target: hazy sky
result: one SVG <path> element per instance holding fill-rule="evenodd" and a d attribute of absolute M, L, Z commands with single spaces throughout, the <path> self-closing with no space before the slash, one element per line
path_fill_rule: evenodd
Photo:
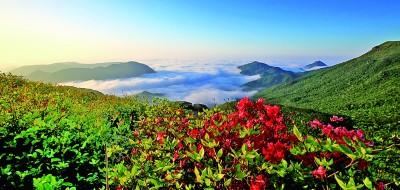
<path fill-rule="evenodd" d="M 366 52 L 373 46 L 389 40 L 400 40 L 400 0 L 266 0 L 262 1 L 252 0 L 241 1 L 225 0 L 106 0 L 0 0 L 0 68 L 28 64 L 47 64 L 56 62 L 73 61 L 88 63 L 98 62 L 152 59 L 164 59 L 231 58 L 257 60 L 272 57 L 313 57 L 321 59 L 332 57 L 354 57 Z"/>

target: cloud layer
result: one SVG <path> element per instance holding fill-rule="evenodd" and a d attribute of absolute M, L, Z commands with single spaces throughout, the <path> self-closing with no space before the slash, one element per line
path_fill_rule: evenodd
<path fill-rule="evenodd" d="M 233 63 L 217 64 L 213 63 L 205 64 L 186 63 L 164 64 L 153 62 L 150 66 L 158 71 L 155 73 L 144 75 L 140 77 L 112 80 L 92 80 L 80 82 L 74 82 L 60 83 L 66 85 L 94 89 L 104 93 L 122 96 L 147 91 L 154 93 L 164 93 L 168 99 L 176 101 L 181 100 L 188 101 L 194 103 L 200 103 L 208 105 L 221 104 L 229 100 L 233 100 L 254 95 L 255 91 L 248 92 L 242 91 L 240 86 L 247 82 L 258 79 L 258 76 L 245 76 L 240 74 L 236 66 L 242 63 Z"/>

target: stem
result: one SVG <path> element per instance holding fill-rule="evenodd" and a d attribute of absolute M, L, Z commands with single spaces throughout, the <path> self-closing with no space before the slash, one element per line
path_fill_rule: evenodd
<path fill-rule="evenodd" d="M 353 160 L 350 164 L 345 167 L 345 169 L 346 169 L 356 164 L 358 164 L 359 161 L 353 162 Z M 329 178 L 335 175 L 341 171 L 337 171 L 333 173 L 326 177 Z"/>
<path fill-rule="evenodd" d="M 395 146 L 400 146 L 400 144 L 393 144 L 385 148 L 377 149 L 372 150 L 372 152 L 378 152 L 384 150 L 389 149 Z"/>
<path fill-rule="evenodd" d="M 105 154 L 106 168 L 106 190 L 109 190 L 109 186 L 108 175 L 108 160 L 107 151 L 107 147 L 106 142 L 104 142 L 105 146 Z"/>

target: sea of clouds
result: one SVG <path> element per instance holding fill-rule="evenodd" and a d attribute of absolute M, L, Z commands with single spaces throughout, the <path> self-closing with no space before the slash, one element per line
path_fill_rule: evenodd
<path fill-rule="evenodd" d="M 241 75 L 237 66 L 249 63 L 245 61 L 233 61 L 215 60 L 211 61 L 175 60 L 145 60 L 140 62 L 148 65 L 156 71 L 156 73 L 146 74 L 139 77 L 135 77 L 122 79 L 108 80 L 92 80 L 86 81 L 61 83 L 61 85 L 65 85 L 93 89 L 108 94 L 113 94 L 118 96 L 131 95 L 145 91 L 153 93 L 162 93 L 167 98 L 174 101 L 188 101 L 194 103 L 199 103 L 211 106 L 217 104 L 221 104 L 231 100 L 241 99 L 246 96 L 253 96 L 257 91 L 243 91 L 241 85 L 259 78 L 259 76 L 249 76 Z"/>
<path fill-rule="evenodd" d="M 93 89 L 108 94 L 113 94 L 118 96 L 131 95 L 145 91 L 153 93 L 162 93 L 167 98 L 174 101 L 188 101 L 194 103 L 199 103 L 211 106 L 217 104 L 221 104 L 230 101 L 240 99 L 246 96 L 253 96 L 257 91 L 243 91 L 241 85 L 259 78 L 259 76 L 249 76 L 241 75 L 238 66 L 252 62 L 252 60 L 226 60 L 200 59 L 196 60 L 168 59 L 154 59 L 152 60 L 139 60 L 138 62 L 148 65 L 156 71 L 156 73 L 142 75 L 138 77 L 110 80 L 93 80 L 85 81 L 60 83 L 64 85 Z M 270 62 L 266 61 L 261 61 L 273 66 L 279 66 L 288 70 L 296 71 L 300 66 L 287 60 L 283 62 L 275 61 Z"/>

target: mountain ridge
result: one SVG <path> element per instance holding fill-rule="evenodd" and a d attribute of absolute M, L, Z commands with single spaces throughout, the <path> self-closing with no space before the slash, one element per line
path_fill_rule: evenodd
<path fill-rule="evenodd" d="M 55 83 L 73 81 L 98 80 L 103 80 L 134 77 L 144 74 L 154 73 L 155 71 L 147 65 L 140 63 L 132 61 L 128 62 L 123 62 L 125 63 L 118 62 L 102 63 L 90 65 L 73 63 L 68 66 L 64 64 L 60 63 L 58 64 L 63 68 L 58 67 L 57 69 L 54 64 L 50 65 L 50 69 L 46 70 L 41 70 L 47 66 L 33 67 L 27 67 L 30 69 L 35 67 L 36 70 L 24 76 L 25 77 L 30 80 L 48 82 Z M 49 72 L 49 70 L 52 71 L 57 70 L 54 72 Z M 41 69 L 36 69 L 38 68 L 43 68 Z"/>
<path fill-rule="evenodd" d="M 107 62 L 101 63 L 87 64 L 75 62 L 59 62 L 57 63 L 48 64 L 42 65 L 29 65 L 18 67 L 14 69 L 10 70 L 10 73 L 15 74 L 13 75 L 25 76 L 36 71 L 36 70 L 40 70 L 51 73 L 70 68 L 91 68 L 108 66 L 112 64 L 121 63 L 119 62 Z"/>

